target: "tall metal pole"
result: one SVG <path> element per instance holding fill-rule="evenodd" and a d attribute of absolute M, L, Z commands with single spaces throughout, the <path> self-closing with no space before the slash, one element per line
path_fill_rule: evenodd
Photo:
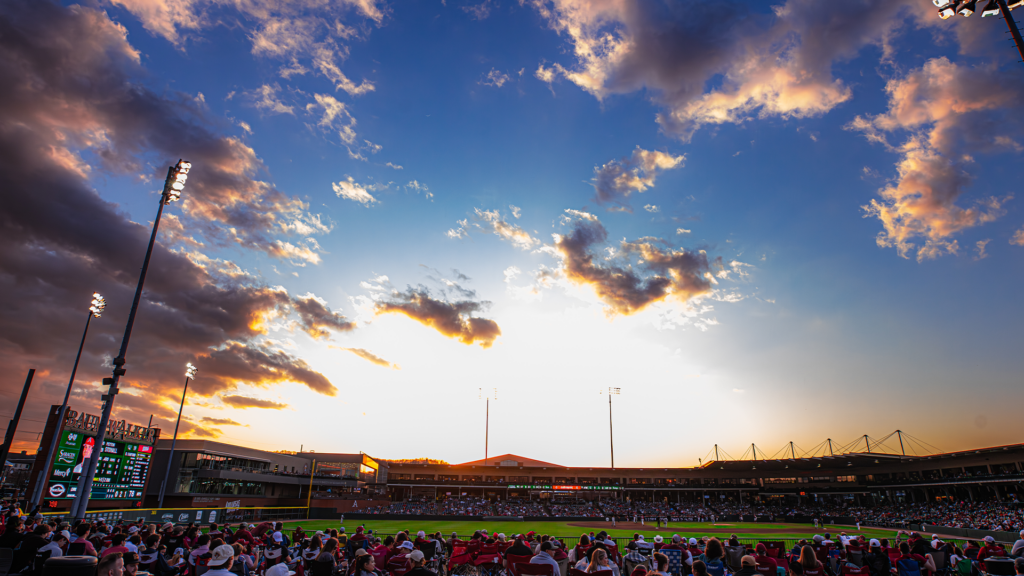
<path fill-rule="evenodd" d="M 72 507 L 72 519 L 83 519 L 89 503 L 94 476 L 101 456 L 112 409 L 118 389 L 119 379 L 125 372 L 126 355 L 145 280 L 152 254 L 164 205 L 176 197 L 169 195 L 169 189 L 172 179 L 175 175 L 175 167 L 169 167 L 164 193 L 160 197 L 158 209 L 133 302 L 118 355 L 113 361 L 112 378 L 104 379 L 103 384 L 109 385 L 108 394 L 101 396 L 104 402 L 100 420 L 96 434 L 95 446 L 87 467 L 79 479 L 76 498 Z"/>
<path fill-rule="evenodd" d="M 309 491 L 307 499 L 307 517 L 309 517 L 311 502 L 312 491 L 313 485 L 313 476 L 315 468 L 316 460 L 317 459 L 313 459 L 310 472 L 310 478 Z"/>
<path fill-rule="evenodd" d="M 791 455 L 794 460 L 795 458 L 795 453 L 794 444 L 791 440 L 790 444 L 791 450 Z"/>
<path fill-rule="evenodd" d="M 868 453 L 870 454 L 870 445 L 868 441 L 868 435 L 865 434 L 864 436 L 867 452 Z"/>
<path fill-rule="evenodd" d="M 1024 41 L 1009 8 L 1004 0 L 997 0 L 1001 15 L 1006 22 L 1022 60 L 1024 62 Z"/>
<path fill-rule="evenodd" d="M 905 456 L 905 450 L 903 441 L 902 437 L 902 433 L 900 430 L 896 430 L 900 441 L 901 449 L 902 454 Z"/>
<path fill-rule="evenodd" d="M 485 453 L 484 466 L 487 466 L 489 445 L 489 396 L 486 400 L 486 408 L 485 431 Z"/>
<path fill-rule="evenodd" d="M 715 458 L 716 462 L 719 461 L 720 461 L 718 449 L 718 445 L 716 443 L 715 445 Z"/>
<path fill-rule="evenodd" d="M 613 429 L 612 406 L 612 395 L 610 392 L 608 396 L 609 400 L 609 420 L 610 442 L 611 469 L 615 469 L 614 462 L 614 438 Z"/>
<path fill-rule="evenodd" d="M 9 453 L 14 440 L 14 436 L 18 427 L 26 399 L 30 389 L 35 373 L 35 368 L 29 370 L 14 416 L 10 422 L 6 432 L 4 443 L 0 451 L 0 466 L 3 466 Z"/>
<path fill-rule="evenodd" d="M 175 451 L 176 439 L 178 433 L 183 407 L 187 392 L 190 377 L 186 376 L 185 384 L 177 418 L 172 444 L 168 458 L 164 477 L 160 487 L 158 503 L 158 508 L 163 508 L 166 486 L 172 464 Z"/>
<path fill-rule="evenodd" d="M 832 440 L 829 438 L 827 440 L 831 456 L 834 456 L 834 453 L 832 444 Z"/>
<path fill-rule="evenodd" d="M 67 407 L 87 334 L 93 314 L 91 309 L 88 314 L 86 323 L 64 398 L 58 414 L 57 425 L 50 443 L 43 466 L 44 466 L 37 479 L 30 504 L 31 507 L 39 504 L 42 498 L 42 494 L 48 477 L 50 462 L 55 452 L 63 425 Z"/>

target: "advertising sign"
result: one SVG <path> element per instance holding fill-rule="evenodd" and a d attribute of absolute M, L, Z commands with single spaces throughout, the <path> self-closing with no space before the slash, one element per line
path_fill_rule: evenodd
<path fill-rule="evenodd" d="M 154 449 L 151 445 L 107 439 L 104 443 L 92 488 L 91 500 L 126 500 L 142 498 Z M 51 501 L 75 499 L 78 480 L 89 459 L 97 448 L 95 438 L 76 430 L 64 429 L 61 433 L 51 473 L 48 479 L 44 498 Z M 49 506 L 57 506 L 55 502 Z"/>

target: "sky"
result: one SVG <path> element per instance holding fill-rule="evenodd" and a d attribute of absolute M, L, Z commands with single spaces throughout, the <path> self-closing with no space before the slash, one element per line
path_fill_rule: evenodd
<path fill-rule="evenodd" d="M 1020 170 L 1024 141 L 1024 71 L 1001 18 L 939 18 L 928 0 L 627 1 L 615 0 L 114 0 L 79 4 L 12 0 L 0 3 L 0 179 L 4 200 L 0 208 L 0 354 L 7 368 L 0 382 L 0 419 L 10 418 L 29 367 L 37 370 L 14 449 L 34 452 L 48 407 L 63 398 L 94 290 L 105 295 L 108 308 L 90 323 L 70 407 L 98 415 L 101 385 L 118 350 L 168 166 L 183 158 L 193 163 L 181 201 L 165 207 L 113 417 L 173 432 L 188 361 L 199 367 L 184 404 L 180 434 L 268 450 L 362 451 L 378 458 L 437 458 L 456 463 L 509 452 L 569 466 L 609 465 L 608 390 L 621 389 L 612 397 L 617 466 L 694 466 L 716 445 L 737 458 L 752 443 L 770 457 L 793 440 L 800 452 L 831 438 L 839 445 L 901 429 L 944 451 L 1018 442 L 1024 429 L 1016 409 L 1022 378 L 1020 285 L 1024 275 L 1024 214 Z"/>

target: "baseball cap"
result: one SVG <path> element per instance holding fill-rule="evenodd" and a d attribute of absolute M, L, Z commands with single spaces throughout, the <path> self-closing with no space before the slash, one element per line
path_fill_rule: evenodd
<path fill-rule="evenodd" d="M 66 539 L 70 540 L 71 539 L 71 535 L 69 531 L 67 530 L 63 530 L 58 533 Z"/>
<path fill-rule="evenodd" d="M 168 530 L 173 529 L 174 525 L 170 522 L 166 522 L 160 529 L 165 531 Z"/>
<path fill-rule="evenodd" d="M 663 537 L 659 535 L 656 535 L 654 539 L 655 542 L 658 543 L 662 543 L 663 541 Z"/>
<path fill-rule="evenodd" d="M 139 564 L 140 560 L 139 555 L 133 552 L 127 552 L 122 555 L 124 565 L 135 565 Z"/>
<path fill-rule="evenodd" d="M 414 549 L 414 545 L 411 541 L 407 540 L 400 545 L 401 548 L 409 549 L 410 550 Z"/>
<path fill-rule="evenodd" d="M 213 550 L 211 559 L 207 562 L 209 566 L 220 566 L 222 565 L 234 556 L 234 551 L 232 546 L 225 544 L 220 546 L 219 546 Z"/>
<path fill-rule="evenodd" d="M 741 565 L 746 566 L 756 566 L 756 561 L 754 557 L 748 555 L 744 555 L 741 559 Z"/>
<path fill-rule="evenodd" d="M 414 550 L 413 552 L 408 555 L 409 559 L 415 562 L 423 561 L 425 557 L 422 551 L 418 550 Z"/>
<path fill-rule="evenodd" d="M 680 535 L 676 534 L 674 536 L 673 534 L 672 540 L 673 542 L 678 543 L 682 541 L 682 539 Z"/>
<path fill-rule="evenodd" d="M 761 553 L 765 553 L 768 551 L 767 550 L 766 546 L 762 543 L 758 543 L 756 546 L 756 552 L 760 554 Z"/>
<path fill-rule="evenodd" d="M 274 532 L 272 537 L 274 541 L 279 543 L 283 541 L 283 536 L 281 532 L 277 531 L 278 532 Z"/>
<path fill-rule="evenodd" d="M 425 537 L 425 531 L 421 530 L 417 532 L 417 536 L 421 538 Z"/>
<path fill-rule="evenodd" d="M 872 547 L 880 547 L 881 545 L 879 540 L 877 539 L 871 539 L 869 542 L 869 546 Z"/>
<path fill-rule="evenodd" d="M 984 541 L 990 543 L 994 543 L 995 541 L 994 537 L 990 536 L 985 536 Z"/>
<path fill-rule="evenodd" d="M 138 526 L 133 526 L 135 525 L 128 527 L 128 532 L 132 534 L 138 532 L 139 530 Z"/>
<path fill-rule="evenodd" d="M 688 540 L 689 545 L 697 545 L 697 539 L 692 537 Z"/>
<path fill-rule="evenodd" d="M 356 558 L 357 557 L 368 554 L 366 550 L 362 548 L 358 548 L 355 553 Z"/>

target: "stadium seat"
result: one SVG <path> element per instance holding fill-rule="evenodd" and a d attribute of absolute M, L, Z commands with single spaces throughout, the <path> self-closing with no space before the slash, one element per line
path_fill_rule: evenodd
<path fill-rule="evenodd" d="M 848 565 L 844 565 L 841 572 L 842 576 L 860 576 L 862 575 L 866 576 L 870 574 L 870 568 L 866 566 L 854 567 Z"/>
<path fill-rule="evenodd" d="M 863 552 L 859 550 L 852 550 L 847 553 L 847 562 L 851 563 L 859 567 L 864 566 L 863 557 Z"/>
<path fill-rule="evenodd" d="M 741 569 L 741 559 L 746 553 L 746 546 L 726 546 L 725 548 L 727 563 L 729 567 L 734 571 Z"/>
<path fill-rule="evenodd" d="M 675 576 L 679 576 L 682 574 L 683 554 L 682 550 L 670 549 L 663 549 L 659 551 L 669 559 L 668 568 L 669 573 Z"/>
<path fill-rule="evenodd" d="M 1003 559 L 987 558 L 984 562 L 984 573 L 993 576 L 1012 576 L 1015 574 L 1014 563 L 1014 559 Z"/>

